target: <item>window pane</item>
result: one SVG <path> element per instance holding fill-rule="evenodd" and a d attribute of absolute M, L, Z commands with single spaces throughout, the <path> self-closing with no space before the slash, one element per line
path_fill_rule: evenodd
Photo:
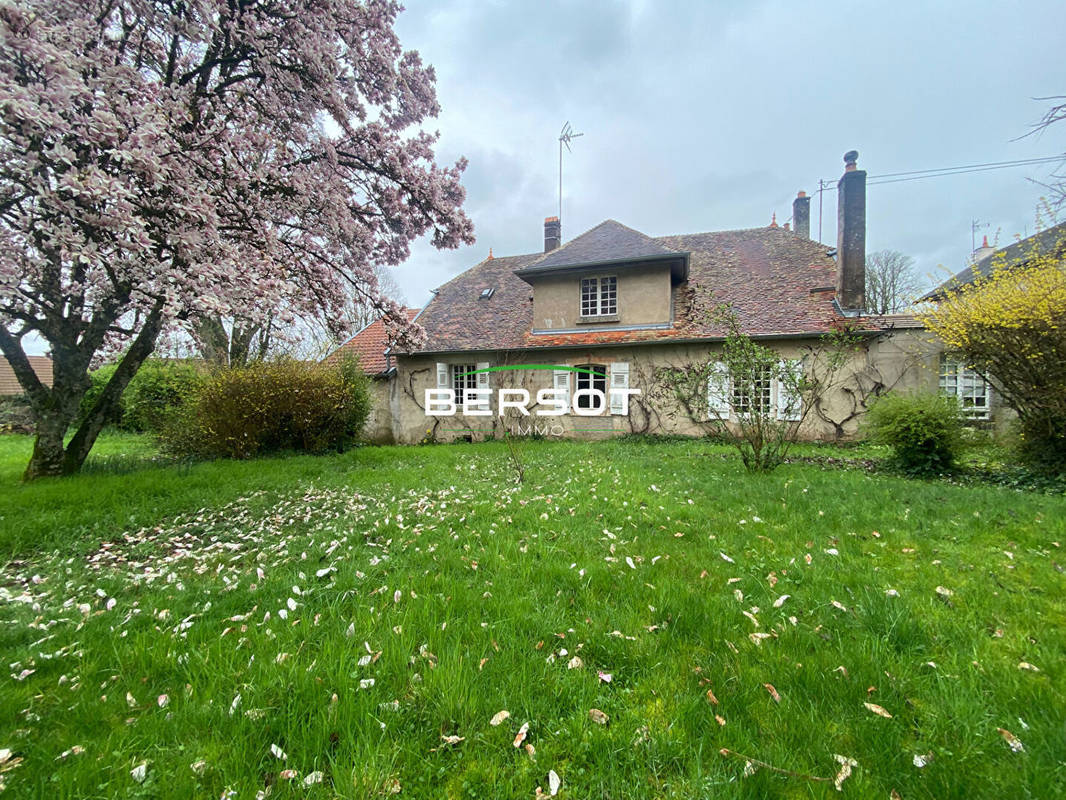
<path fill-rule="evenodd" d="M 476 365 L 472 364 L 452 365 L 452 387 L 455 393 L 457 405 L 463 405 L 466 398 L 465 390 L 469 389 L 475 389 L 477 384 L 477 376 L 473 374 L 476 369 Z"/>
<path fill-rule="evenodd" d="M 615 277 L 607 277 L 603 278 L 589 278 L 581 280 L 581 317 L 617 314 L 617 281 Z"/>
<path fill-rule="evenodd" d="M 941 360 L 940 389 L 944 394 L 955 398 L 959 401 L 962 415 L 970 419 L 988 419 L 990 414 L 990 400 L 987 382 L 975 370 L 956 360 L 946 357 Z"/>
<path fill-rule="evenodd" d="M 582 390 L 593 389 L 597 390 L 606 396 L 607 386 L 606 369 L 604 365 L 587 364 L 578 366 L 578 370 L 590 370 L 594 375 L 584 371 L 576 373 L 576 386 L 578 391 Z M 596 408 L 602 409 L 607 403 L 589 395 L 578 396 L 578 407 L 583 409 Z"/>
<path fill-rule="evenodd" d="M 605 315 L 617 313 L 617 295 L 616 278 L 612 277 L 602 278 L 600 282 L 600 300 L 601 314 Z"/>
<path fill-rule="evenodd" d="M 581 283 L 581 316 L 591 316 L 597 314 L 598 304 L 597 282 L 596 279 L 583 279 Z"/>
<path fill-rule="evenodd" d="M 772 399 L 772 372 L 769 368 L 765 368 L 757 375 L 753 377 L 749 392 L 747 387 L 734 381 L 733 396 L 733 410 L 739 414 L 747 414 L 752 413 L 765 414 L 770 411 Z"/>

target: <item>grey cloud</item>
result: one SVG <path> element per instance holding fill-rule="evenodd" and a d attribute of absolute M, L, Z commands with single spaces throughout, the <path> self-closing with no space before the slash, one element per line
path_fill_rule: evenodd
<path fill-rule="evenodd" d="M 557 131 L 568 118 L 584 134 L 565 161 L 563 233 L 569 239 L 610 216 L 652 235 L 766 225 L 774 211 L 783 223 L 799 188 L 812 194 L 812 229 L 817 230 L 818 178 L 831 182 L 823 204 L 823 241 L 835 242 L 835 187 L 845 149 L 858 148 L 861 166 L 871 174 L 1040 156 L 1065 150 L 1066 126 L 1044 137 L 1015 141 L 1044 110 L 1032 97 L 1062 93 L 1060 11 L 1051 0 L 1035 4 L 1026 14 L 996 2 L 851 4 L 841 9 L 815 2 L 708 3 L 698 2 L 486 3 L 470 1 L 412 3 L 398 25 L 404 46 L 417 49 L 439 70 L 441 160 L 469 157 L 467 208 L 477 227 L 477 245 L 442 254 L 420 246 L 399 272 L 411 300 L 488 255 L 528 252 L 540 248 L 542 217 L 557 212 Z M 868 246 L 907 251 L 924 271 L 962 268 L 970 249 L 970 222 L 978 218 L 1003 231 L 1001 241 L 1033 227 L 1034 211 L 1043 190 L 1025 178 L 1046 176 L 1047 170 L 1018 169 L 869 187 Z"/>

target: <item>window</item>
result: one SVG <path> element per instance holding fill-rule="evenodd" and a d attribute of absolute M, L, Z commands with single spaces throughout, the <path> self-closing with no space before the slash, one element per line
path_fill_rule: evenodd
<path fill-rule="evenodd" d="M 768 367 L 755 376 L 750 387 L 750 393 L 734 381 L 732 389 L 732 408 L 739 416 L 752 413 L 763 414 L 768 413 L 772 407 L 772 395 L 773 373 Z"/>
<path fill-rule="evenodd" d="M 944 356 L 941 360 L 940 379 L 940 391 L 949 396 L 958 398 L 963 418 L 977 420 L 988 420 L 990 415 L 990 387 L 983 377 L 962 362 Z"/>
<path fill-rule="evenodd" d="M 452 387 L 455 393 L 456 403 L 461 406 L 466 403 L 466 390 L 472 390 L 477 388 L 477 375 L 474 374 L 476 367 L 474 364 L 465 364 L 461 365 L 457 364 L 452 366 Z"/>
<path fill-rule="evenodd" d="M 601 278 L 587 278 L 581 280 L 581 317 L 608 316 L 617 314 L 617 277 L 603 277 Z"/>
<path fill-rule="evenodd" d="M 597 390 L 603 394 L 604 400 L 589 394 L 579 395 L 577 406 L 582 409 L 593 409 L 602 410 L 606 404 L 607 378 L 607 371 L 604 365 L 587 364 L 576 367 L 583 371 L 576 372 L 576 386 L 578 393 L 582 390 Z"/>

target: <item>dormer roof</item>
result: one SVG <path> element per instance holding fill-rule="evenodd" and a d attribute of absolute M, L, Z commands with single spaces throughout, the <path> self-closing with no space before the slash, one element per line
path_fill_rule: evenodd
<path fill-rule="evenodd" d="M 675 283 L 687 279 L 689 252 L 676 250 L 612 219 L 608 219 L 560 247 L 550 251 L 529 264 L 515 271 L 516 275 L 526 281 L 546 275 L 594 270 L 601 268 L 645 265 L 651 262 L 669 265 Z"/>

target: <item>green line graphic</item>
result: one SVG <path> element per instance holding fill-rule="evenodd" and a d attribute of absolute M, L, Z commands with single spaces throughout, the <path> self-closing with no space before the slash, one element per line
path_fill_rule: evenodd
<path fill-rule="evenodd" d="M 570 372 L 587 374 L 599 377 L 604 377 L 604 373 L 585 368 L 560 365 L 532 364 L 534 365 L 512 366 L 501 366 L 491 367 L 475 370 L 466 374 L 477 374 L 508 371 L 537 370 L 566 371 Z"/>

